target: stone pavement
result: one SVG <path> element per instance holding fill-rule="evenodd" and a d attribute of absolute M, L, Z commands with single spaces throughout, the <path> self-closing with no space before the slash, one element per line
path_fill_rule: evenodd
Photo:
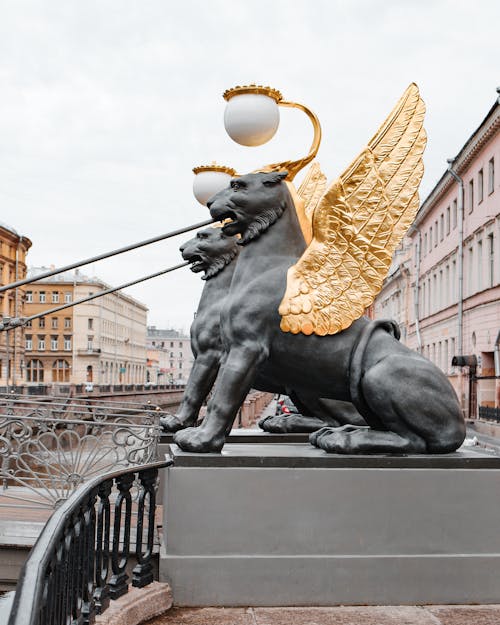
<path fill-rule="evenodd" d="M 148 621 L 146 625 L 500 625 L 500 605 L 472 606 L 448 606 L 411 606 L 327 607 L 265 608 L 173 608 L 164 614 Z"/>

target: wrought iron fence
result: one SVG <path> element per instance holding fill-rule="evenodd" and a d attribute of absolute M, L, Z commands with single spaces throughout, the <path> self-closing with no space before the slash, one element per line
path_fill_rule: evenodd
<path fill-rule="evenodd" d="M 0 407 L 0 479 L 2 486 L 0 493 L 0 506 L 11 506 L 15 503 L 19 507 L 51 508 L 57 506 L 84 482 L 96 476 L 120 468 L 156 461 L 159 438 L 161 433 L 160 418 L 164 413 L 157 407 L 148 404 L 111 402 L 73 398 L 64 399 L 51 397 L 51 401 L 41 401 L 31 397 L 8 396 Z"/>
<path fill-rule="evenodd" d="M 489 407 L 483 406 L 479 406 L 479 418 L 482 419 L 495 421 L 500 423 L 500 408 Z"/>
<path fill-rule="evenodd" d="M 131 552 L 135 552 L 136 563 L 132 575 L 132 586 L 144 587 L 153 581 L 153 559 L 156 501 L 156 487 L 159 469 L 173 464 L 169 461 L 152 463 L 138 467 L 131 467 L 93 478 L 77 490 L 54 512 L 44 528 L 21 572 L 9 619 L 8 625 L 89 625 L 95 621 L 95 615 L 104 612 L 111 602 L 126 593 L 129 587 L 127 569 Z M 136 525 L 133 529 L 133 505 L 131 489 L 134 482 L 138 483 L 138 494 L 136 506 Z"/>

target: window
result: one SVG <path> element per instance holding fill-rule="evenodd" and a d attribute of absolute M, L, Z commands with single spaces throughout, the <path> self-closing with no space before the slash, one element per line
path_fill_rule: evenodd
<path fill-rule="evenodd" d="M 64 336 L 64 350 L 67 351 L 71 351 L 72 347 L 71 346 L 71 337 L 69 336 Z"/>
<path fill-rule="evenodd" d="M 59 292 L 52 292 L 52 303 L 59 303 Z"/>
<path fill-rule="evenodd" d="M 482 290 L 482 264 L 483 260 L 482 255 L 482 251 L 483 247 L 482 240 L 479 240 L 477 244 L 477 289 L 478 291 Z"/>
<path fill-rule="evenodd" d="M 424 234 L 423 250 L 423 254 L 426 255 L 427 251 L 427 233 Z"/>
<path fill-rule="evenodd" d="M 46 303 L 46 295 L 45 291 L 40 291 L 39 294 L 39 303 Z"/>
<path fill-rule="evenodd" d="M 170 361 L 170 368 L 173 368 L 173 361 Z"/>
<path fill-rule="evenodd" d="M 174 353 L 172 352 L 170 352 L 170 358 L 174 358 Z"/>
<path fill-rule="evenodd" d="M 38 350 L 40 351 L 44 351 L 45 349 L 45 337 L 43 336 L 39 336 L 38 339 Z"/>
<path fill-rule="evenodd" d="M 440 240 L 442 241 L 444 237 L 444 216 L 442 213 L 440 216 Z"/>
<path fill-rule="evenodd" d="M 452 269 L 451 278 L 452 284 L 451 286 L 452 302 L 455 302 L 457 297 L 456 271 L 457 267 L 457 266 L 455 258 L 452 262 Z"/>
<path fill-rule="evenodd" d="M 44 382 L 44 370 L 43 363 L 39 360 L 36 359 L 28 361 L 26 368 L 26 376 L 27 382 Z"/>
<path fill-rule="evenodd" d="M 88 328 L 89 330 L 93 330 L 93 318 L 88 318 Z"/>
<path fill-rule="evenodd" d="M 468 252 L 468 258 L 469 262 L 468 265 L 468 295 L 472 294 L 473 290 L 473 286 L 474 264 L 474 260 L 473 247 L 469 247 Z"/>
<path fill-rule="evenodd" d="M 494 162 L 494 158 L 491 158 L 488 164 L 488 193 L 490 194 L 494 192 L 494 183 L 495 173 Z"/>
<path fill-rule="evenodd" d="M 64 328 L 71 328 L 71 318 L 65 318 L 64 321 Z"/>
<path fill-rule="evenodd" d="M 179 342 L 179 347 L 182 348 L 182 342 Z"/>
<path fill-rule="evenodd" d="M 473 213 L 474 203 L 474 182 L 475 181 L 471 180 L 469 182 L 468 193 L 469 213 Z"/>
<path fill-rule="evenodd" d="M 434 247 L 437 247 L 438 241 L 438 222 L 436 219 L 434 226 Z"/>
<path fill-rule="evenodd" d="M 57 360 L 53 363 L 52 370 L 52 382 L 69 382 L 69 373 L 70 367 L 67 361 L 61 359 Z"/>
<path fill-rule="evenodd" d="M 481 169 L 478 173 L 478 178 L 477 182 L 478 188 L 478 203 L 481 203 L 483 200 L 483 169 Z"/>
<path fill-rule="evenodd" d="M 64 297 L 64 302 L 67 303 L 71 303 L 72 301 L 72 296 L 71 292 L 65 292 Z"/>
<path fill-rule="evenodd" d="M 177 368 L 182 369 L 182 364 L 184 363 L 180 362 L 179 363 L 179 367 Z"/>
<path fill-rule="evenodd" d="M 52 336 L 51 339 L 51 351 L 57 351 L 58 349 L 58 337 L 56 336 Z"/>
<path fill-rule="evenodd" d="M 452 203 L 452 225 L 453 229 L 456 228 L 457 224 L 457 199 L 454 199 Z"/>
<path fill-rule="evenodd" d="M 174 343 L 172 342 L 170 342 L 170 348 L 173 348 L 174 347 Z"/>
<path fill-rule="evenodd" d="M 58 327 L 58 318 L 56 317 L 52 317 L 51 320 L 51 325 L 52 329 L 57 329 Z"/>
<path fill-rule="evenodd" d="M 432 225 L 429 229 L 429 251 L 431 251 L 433 243 L 433 232 Z"/>
<path fill-rule="evenodd" d="M 30 351 L 33 349 L 33 345 L 32 336 L 30 335 L 26 335 L 25 338 L 25 349 L 29 351 Z"/>
<path fill-rule="evenodd" d="M 30 319 L 31 320 L 27 320 L 26 323 L 26 327 L 27 327 L 31 328 L 32 326 L 32 320 Z"/>
<path fill-rule="evenodd" d="M 450 233 L 450 206 L 448 206 L 446 210 L 446 235 L 449 235 Z"/>
<path fill-rule="evenodd" d="M 494 237 L 493 233 L 488 235 L 488 247 L 489 257 L 488 261 L 489 265 L 488 278 L 488 283 L 491 288 L 494 283 Z"/>
<path fill-rule="evenodd" d="M 39 328 L 45 328 L 45 319 L 44 317 L 40 317 L 39 320 Z"/>
<path fill-rule="evenodd" d="M 26 302 L 28 303 L 32 303 L 33 301 L 33 293 L 30 289 L 29 291 L 26 291 Z"/>
<path fill-rule="evenodd" d="M 87 339 L 87 349 L 88 351 L 92 351 L 93 349 L 93 336 L 88 336 Z"/>

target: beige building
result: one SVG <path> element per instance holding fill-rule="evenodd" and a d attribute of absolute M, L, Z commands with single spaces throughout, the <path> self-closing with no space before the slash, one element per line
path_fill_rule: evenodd
<path fill-rule="evenodd" d="M 4 285 L 15 282 L 24 278 L 26 274 L 26 255 L 32 244 L 28 238 L 18 234 L 13 228 L 0 222 L 0 276 L 1 284 Z M 22 382 L 24 361 L 24 343 L 22 327 L 7 331 L 0 332 L 0 385 L 15 384 Z M 23 316 L 23 301 L 24 287 L 0 294 L 0 302 L 2 318 Z"/>
<path fill-rule="evenodd" d="M 156 351 L 158 363 L 158 369 L 156 379 L 150 375 L 150 379 L 146 381 L 154 384 L 186 384 L 194 359 L 191 349 L 191 341 L 189 337 L 179 331 L 171 329 L 160 329 L 153 326 L 148 326 L 147 331 L 147 343 L 149 352 Z"/>
<path fill-rule="evenodd" d="M 119 291 L 95 299 L 34 320 L 25 331 L 26 369 L 26 383 L 56 383 L 135 384 L 143 384 L 146 376 L 146 340 L 147 308 L 135 299 Z M 26 291 L 25 317 L 108 290 L 109 286 L 97 278 L 89 278 L 76 270 L 33 283 Z M 48 268 L 30 269 L 30 275 L 43 272 Z"/>

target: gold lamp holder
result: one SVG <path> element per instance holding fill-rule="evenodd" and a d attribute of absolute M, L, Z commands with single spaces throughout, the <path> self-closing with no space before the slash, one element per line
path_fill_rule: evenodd
<path fill-rule="evenodd" d="M 245 86 L 239 86 L 226 90 L 223 95 L 224 99 L 228 101 L 233 97 L 237 95 L 248 94 L 265 95 L 275 100 L 278 106 L 298 109 L 305 113 L 311 121 L 314 133 L 312 143 L 308 154 L 302 158 L 296 160 L 284 161 L 267 165 L 257 170 L 262 172 L 279 171 L 288 170 L 287 180 L 292 181 L 298 172 L 310 163 L 316 156 L 320 146 L 322 134 L 320 122 L 316 114 L 303 104 L 284 100 L 281 92 L 271 87 L 252 84 Z"/>

